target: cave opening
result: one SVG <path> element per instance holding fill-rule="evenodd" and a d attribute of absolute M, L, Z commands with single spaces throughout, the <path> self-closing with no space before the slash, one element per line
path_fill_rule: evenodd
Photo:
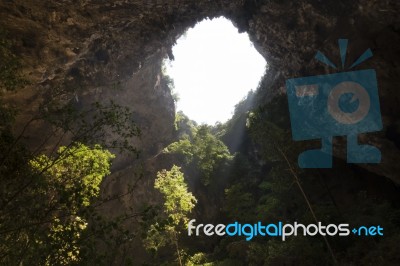
<path fill-rule="evenodd" d="M 218 122 L 224 123 L 232 116 L 235 105 L 247 95 L 249 91 L 256 89 L 260 80 L 264 75 L 267 64 L 265 60 L 257 51 L 250 40 L 247 33 L 238 33 L 238 29 L 226 17 L 219 17 L 211 20 L 205 19 L 186 31 L 177 41 L 176 45 L 172 49 L 174 60 L 164 60 L 164 71 L 174 82 L 173 92 L 178 99 L 176 103 L 176 111 L 181 111 L 191 119 L 200 124 L 207 124 L 212 125 Z"/>

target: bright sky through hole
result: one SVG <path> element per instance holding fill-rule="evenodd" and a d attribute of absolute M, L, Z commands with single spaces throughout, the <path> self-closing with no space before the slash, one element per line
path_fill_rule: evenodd
<path fill-rule="evenodd" d="M 186 36 L 181 37 L 173 48 L 175 60 L 166 64 L 167 74 L 174 79 L 175 89 L 179 96 L 179 100 L 177 104 L 177 111 L 181 110 L 191 119 L 199 123 L 214 125 L 216 121 L 225 122 L 232 116 L 236 104 L 246 96 L 249 91 L 256 88 L 265 70 L 266 63 L 263 57 L 256 51 L 248 37 L 247 33 L 239 34 L 237 30 L 229 20 L 221 17 L 211 20 L 204 20 L 186 32 Z"/>

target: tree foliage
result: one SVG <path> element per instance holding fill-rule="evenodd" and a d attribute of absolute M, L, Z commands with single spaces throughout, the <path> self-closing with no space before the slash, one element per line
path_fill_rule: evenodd
<path fill-rule="evenodd" d="M 216 153 L 208 152 L 205 143 L 212 145 L 217 144 L 198 131 L 200 127 L 194 127 L 193 134 L 184 134 L 181 140 L 172 144 L 166 148 L 166 152 L 181 155 L 174 159 L 185 165 L 185 169 L 191 176 L 202 175 L 204 170 L 208 171 L 209 176 L 223 180 L 224 192 L 223 199 L 215 195 L 219 191 L 206 189 L 202 190 L 194 185 L 200 199 L 198 206 L 199 217 L 204 219 L 205 215 L 212 212 L 213 205 L 223 211 L 206 218 L 229 222 L 236 221 L 245 223 L 289 221 L 310 224 L 319 221 L 325 224 L 336 223 L 348 223 L 352 226 L 371 225 L 381 225 L 393 234 L 379 238 L 330 237 L 325 239 L 321 236 L 309 237 L 300 236 L 287 238 L 284 242 L 274 238 L 256 237 L 247 242 L 239 237 L 227 237 L 216 240 L 208 238 L 203 242 L 199 236 L 195 243 L 191 242 L 186 251 L 188 255 L 186 263 L 190 265 L 336 265 L 359 264 L 390 265 L 399 259 L 395 243 L 400 237 L 398 227 L 400 219 L 398 206 L 381 196 L 376 198 L 360 188 L 360 182 L 356 186 L 347 183 L 343 185 L 340 180 L 348 179 L 359 182 L 361 169 L 345 165 L 339 165 L 327 172 L 310 169 L 306 170 L 297 168 L 297 155 L 308 148 L 303 142 L 292 142 L 286 96 L 282 95 L 275 98 L 267 104 L 249 111 L 247 99 L 237 106 L 238 112 L 233 119 L 208 131 L 216 139 L 220 138 L 228 143 L 236 152 L 229 164 L 218 164 L 209 168 L 196 163 L 202 158 L 201 154 L 213 157 Z M 335 197 L 342 197 L 348 184 L 356 192 L 348 194 L 345 205 L 338 206 Z M 239 145 L 235 150 L 237 138 L 241 138 Z M 346 175 L 345 179 L 336 180 L 341 175 Z M 341 192 L 334 194 L 340 186 Z M 204 252 L 206 246 L 209 251 Z"/>
<path fill-rule="evenodd" d="M 157 173 L 157 178 L 154 187 L 158 190 L 163 194 L 165 200 L 164 205 L 164 210 L 172 224 L 177 225 L 181 224 L 186 225 L 188 221 L 188 217 L 187 216 L 195 206 L 196 200 L 192 193 L 188 192 L 188 188 L 184 180 L 183 174 L 180 170 L 180 168 L 174 165 L 170 171 L 163 170 Z"/>
<path fill-rule="evenodd" d="M 194 166 L 200 172 L 202 181 L 204 185 L 208 185 L 211 182 L 212 174 L 225 163 L 233 158 L 225 144 L 212 134 L 210 128 L 206 125 L 201 125 L 196 128 L 192 138 L 185 136 L 180 140 L 171 144 L 163 151 L 167 153 L 177 154 L 181 156 L 185 164 Z"/>
<path fill-rule="evenodd" d="M 56 264 L 64 265 L 79 261 L 79 239 L 88 222 L 82 216 L 94 198 L 98 196 L 100 183 L 105 176 L 110 173 L 110 160 L 115 157 L 109 151 L 102 149 L 98 144 L 91 148 L 80 143 L 75 143 L 69 147 L 60 147 L 55 158 L 44 155 L 37 156 L 29 161 L 30 167 L 24 169 L 20 181 L 26 183 L 16 191 L 6 187 L 2 187 L 3 196 L 11 192 L 10 197 L 2 198 L 5 202 L 1 209 L 2 222 L 0 228 L 0 233 L 5 241 L 1 243 L 3 262 L 12 262 L 16 260 L 27 263 L 52 265 Z M 1 184 L 6 185 L 3 179 Z M 15 247 L 25 247 L 20 249 Z"/>
<path fill-rule="evenodd" d="M 46 91 L 44 95 L 48 96 L 32 114 L 32 118 L 23 126 L 23 132 L 16 136 L 13 131 L 17 111 L 0 99 L 0 176 L 0 265 L 65 265 L 78 264 L 97 265 L 114 263 L 116 254 L 120 254 L 121 246 L 132 239 L 132 234 L 122 227 L 122 223 L 141 214 L 138 213 L 125 213 L 115 218 L 104 219 L 97 209 L 103 204 L 132 193 L 132 187 L 124 195 L 111 195 L 105 198 L 99 198 L 100 185 L 105 176 L 110 173 L 111 161 L 115 156 L 108 149 L 123 152 L 132 152 L 138 156 L 139 151 L 133 145 L 135 138 L 139 137 L 140 131 L 134 122 L 129 108 L 120 106 L 111 101 L 110 104 L 102 103 L 94 103 L 88 108 L 81 108 L 75 104 L 67 90 L 59 86 Z M 17 55 L 13 54 L 13 45 L 4 32 L 0 30 L 0 88 L 3 92 L 17 89 L 27 83 L 20 72 L 21 63 Z M 46 124 L 48 131 L 42 133 L 42 140 L 35 149 L 27 149 L 23 142 L 25 130 L 38 122 Z M 102 252 L 96 249 L 99 242 L 104 243 Z M 117 246 L 119 251 L 110 253 L 104 247 L 115 250 Z M 65 146 L 59 147 L 64 142 Z"/>
<path fill-rule="evenodd" d="M 51 194 L 61 191 L 64 193 L 58 202 L 69 201 L 69 211 L 77 211 L 79 206 L 88 206 L 93 198 L 99 196 L 99 186 L 103 178 L 110 173 L 110 160 L 116 157 L 107 150 L 105 150 L 99 145 L 95 145 L 91 148 L 80 143 L 75 143 L 70 147 L 63 146 L 58 149 L 57 156 L 54 158 L 43 155 L 38 156 L 31 161 L 31 166 L 42 175 L 49 180 L 48 189 L 48 193 L 51 188 L 55 190 Z"/>
<path fill-rule="evenodd" d="M 0 88 L 7 90 L 14 90 L 27 83 L 27 81 L 22 75 L 20 71 L 21 66 L 21 62 L 19 58 L 13 53 L 12 48 L 12 42 L 9 37 L 6 31 L 0 28 Z"/>
<path fill-rule="evenodd" d="M 154 187 L 162 193 L 164 199 L 163 210 L 165 215 L 164 219 L 153 224 L 152 224 L 148 230 L 146 239 L 144 241 L 146 248 L 156 250 L 168 244 L 173 244 L 176 249 L 178 261 L 182 265 L 181 251 L 178 244 L 178 238 L 181 230 L 187 227 L 188 220 L 189 220 L 188 216 L 194 207 L 197 201 L 191 192 L 189 192 L 180 168 L 174 165 L 169 172 L 164 169 L 158 172 Z"/>

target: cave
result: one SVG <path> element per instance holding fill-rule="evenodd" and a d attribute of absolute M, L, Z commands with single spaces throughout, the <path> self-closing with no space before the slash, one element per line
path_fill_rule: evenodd
<path fill-rule="evenodd" d="M 121 1 L 76 0 L 70 1 L 31 1 L 14 0 L 0 2 L 0 27 L 6 31 L 8 39 L 13 43 L 12 50 L 21 60 L 22 73 L 29 82 L 21 89 L 3 93 L 3 101 L 19 110 L 13 130 L 31 150 L 41 149 L 45 153 L 51 152 L 53 146 L 66 144 L 73 136 L 53 136 L 43 145 L 43 137 L 53 129 L 45 122 L 26 123 L 38 114 L 40 104 L 58 99 L 59 103 L 71 103 L 78 109 L 83 109 L 96 102 L 107 102 L 111 100 L 117 104 L 133 107 L 132 118 L 139 125 L 142 137 L 132 141 L 140 151 L 139 161 L 132 155 L 118 155 L 112 166 L 112 173 L 102 185 L 102 196 L 107 197 L 117 192 L 125 194 L 133 184 L 138 185 L 135 193 L 105 206 L 103 211 L 111 217 L 122 213 L 133 206 L 160 201 L 153 189 L 154 178 L 138 178 L 133 169 L 138 165 L 144 166 L 144 176 L 152 176 L 161 167 L 170 164 L 169 159 L 157 156 L 176 137 L 174 129 L 175 107 L 171 92 L 163 79 L 161 66 L 164 59 L 173 57 L 172 48 L 178 38 L 189 28 L 206 18 L 224 17 L 230 20 L 240 32 L 247 32 L 256 49 L 268 63 L 268 70 L 262 80 L 258 102 L 262 105 L 275 102 L 277 98 L 286 94 L 285 81 L 291 78 L 330 74 L 348 70 L 350 66 L 365 50 L 371 49 L 373 57 L 353 69 L 374 69 L 378 80 L 379 96 L 383 127 L 382 131 L 361 134 L 358 141 L 378 147 L 382 154 L 381 164 L 360 164 L 349 166 L 352 177 L 349 181 L 338 169 L 328 173 L 325 169 L 320 171 L 327 185 L 335 187 L 339 196 L 347 185 L 349 190 L 361 187 L 380 195 L 386 195 L 394 201 L 398 199 L 398 186 L 400 182 L 400 155 L 398 142 L 400 105 L 399 79 L 400 75 L 400 18 L 398 14 L 400 7 L 397 1 L 360 0 L 348 2 L 307 0 L 295 1 L 253 0 L 189 1 L 185 0 L 163 1 L 156 0 L 142 1 L 125 0 Z M 340 66 L 339 39 L 348 39 L 347 62 L 342 69 L 333 69 L 318 62 L 314 57 L 317 51 L 323 52 L 335 65 Z M 334 165 L 346 169 L 346 138 L 334 138 Z M 341 196 L 338 204 L 346 205 L 346 195 Z"/>
<path fill-rule="evenodd" d="M 79 98 L 107 98 L 108 88 L 117 83 L 124 87 L 131 87 L 130 92 L 141 89 L 145 94 L 147 88 L 156 86 L 162 60 L 171 53 L 171 49 L 177 38 L 183 34 L 187 28 L 206 18 L 223 16 L 231 20 L 240 32 L 246 31 L 258 52 L 265 58 L 269 65 L 265 89 L 270 98 L 284 89 L 284 79 L 306 75 L 329 73 L 329 68 L 325 69 L 313 59 L 316 51 L 321 50 L 330 58 L 338 60 L 337 39 L 349 38 L 348 61 L 354 61 L 364 50 L 371 48 L 375 57 L 361 65 L 365 68 L 374 68 L 377 72 L 382 113 L 385 129 L 396 124 L 396 115 L 399 111 L 396 74 L 398 69 L 395 59 L 399 52 L 397 45 L 398 35 L 398 21 L 395 15 L 397 4 L 390 2 L 386 3 L 354 2 L 350 4 L 338 3 L 320 3 L 316 1 L 295 2 L 230 1 L 211 3 L 201 1 L 195 3 L 180 1 L 172 3 L 161 1 L 149 1 L 145 3 L 123 1 L 101 4 L 94 1 L 76 1 L 76 6 L 72 7 L 64 3 L 39 2 L 33 5 L 16 1 L 2 3 L 2 10 L 6 13 L 1 21 L 2 27 L 10 32 L 10 38 L 15 40 L 15 49 L 23 58 L 23 70 L 34 86 L 28 87 L 29 93 L 22 92 L 8 97 L 29 112 L 34 108 L 39 94 L 43 96 L 48 88 L 64 86 Z M 391 152 L 384 153 L 382 163 L 378 165 L 366 165 L 369 171 L 384 175 L 398 183 L 397 155 L 398 149 L 391 140 L 374 134 L 373 141 L 381 140 L 380 145 Z M 170 100 L 166 94 L 164 107 L 170 114 L 173 108 Z"/>

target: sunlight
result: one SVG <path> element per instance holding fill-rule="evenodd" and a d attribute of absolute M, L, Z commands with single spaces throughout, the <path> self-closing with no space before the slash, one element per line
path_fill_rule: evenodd
<path fill-rule="evenodd" d="M 246 96 L 249 91 L 257 88 L 259 82 L 265 71 L 266 62 L 253 46 L 246 33 L 239 34 L 237 30 L 230 21 L 225 18 L 221 17 L 211 20 L 203 20 L 193 28 L 189 29 L 185 35 L 179 39 L 173 49 L 174 61 L 167 61 L 166 66 L 167 74 L 174 80 L 175 92 L 180 96 L 177 105 L 177 111 L 181 110 L 191 119 L 199 123 L 214 124 L 218 121 L 225 122 L 232 116 L 235 105 Z"/>

